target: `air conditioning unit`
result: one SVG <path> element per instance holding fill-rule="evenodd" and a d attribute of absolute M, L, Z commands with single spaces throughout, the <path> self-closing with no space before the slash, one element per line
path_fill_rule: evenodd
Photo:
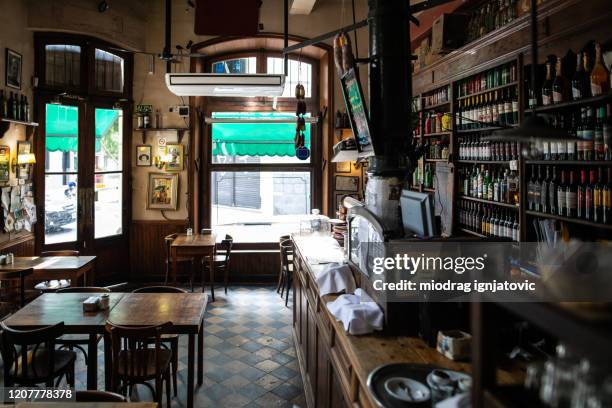
<path fill-rule="evenodd" d="M 229 97 L 270 97 L 281 96 L 284 90 L 285 76 L 282 74 L 237 74 L 215 73 L 166 73 L 166 85 L 170 91 L 179 96 L 206 96 Z"/>

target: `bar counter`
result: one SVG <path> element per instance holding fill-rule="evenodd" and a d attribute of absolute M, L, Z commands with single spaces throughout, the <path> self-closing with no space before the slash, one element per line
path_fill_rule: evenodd
<path fill-rule="evenodd" d="M 388 335 L 383 331 L 372 334 L 355 336 L 346 333 L 341 322 L 335 320 L 325 305 L 336 299 L 337 295 L 320 296 L 316 282 L 316 277 L 324 268 L 323 261 L 342 260 L 342 250 L 332 237 L 313 235 L 292 235 L 295 246 L 293 283 L 294 287 L 293 334 L 307 401 L 308 407 L 377 407 L 378 405 L 367 387 L 367 379 L 372 370 L 381 365 L 395 363 L 426 364 L 467 373 L 471 371 L 470 364 L 453 361 L 443 356 L 418 337 Z M 510 371 L 499 369 L 497 373 L 497 381 L 501 384 L 513 384 L 519 382 L 522 376 L 519 368 Z M 360 272 L 353 270 L 353 274 Z"/>

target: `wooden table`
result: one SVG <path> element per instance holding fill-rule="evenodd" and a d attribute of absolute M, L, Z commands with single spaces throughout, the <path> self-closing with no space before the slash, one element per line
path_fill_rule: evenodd
<path fill-rule="evenodd" d="M 0 270 L 0 281 L 5 280 L 14 280 L 19 279 L 20 305 L 22 308 L 25 304 L 25 278 L 32 275 L 33 271 L 30 267 L 26 269 L 6 270 Z"/>
<path fill-rule="evenodd" d="M 203 338 L 204 318 L 208 295 L 201 293 L 131 293 L 124 296 L 119 303 L 111 310 L 108 320 L 114 324 L 125 326 L 142 326 L 155 325 L 172 322 L 171 333 L 188 335 L 188 369 L 187 392 L 187 408 L 193 408 L 194 392 L 195 338 L 198 334 L 198 386 L 203 384 Z M 105 340 L 105 346 L 110 343 Z M 108 348 L 104 353 L 109 353 Z"/>
<path fill-rule="evenodd" d="M 194 392 L 195 336 L 198 335 L 198 385 L 203 384 L 203 322 L 208 296 L 202 293 L 169 293 L 165 294 L 147 293 L 110 293 L 110 308 L 105 311 L 86 313 L 82 311 L 82 301 L 92 295 L 85 293 L 48 293 L 42 295 L 6 320 L 6 325 L 19 329 L 32 329 L 63 322 L 67 333 L 76 334 L 89 334 L 89 340 L 88 389 L 97 389 L 97 334 L 105 334 L 105 379 L 106 389 L 110 390 L 111 380 L 110 355 L 110 341 L 104 330 L 107 320 L 117 325 L 132 326 L 143 326 L 161 324 L 169 321 L 173 323 L 171 333 L 188 335 L 188 359 L 187 404 L 189 408 L 193 407 Z"/>
<path fill-rule="evenodd" d="M 9 317 L 5 322 L 8 326 L 18 329 L 29 330 L 64 322 L 66 334 L 83 334 L 89 336 L 88 350 L 87 381 L 87 389 L 97 390 L 97 345 L 98 335 L 104 334 L 104 328 L 111 309 L 115 307 L 125 293 L 110 293 L 110 306 L 109 310 L 93 312 L 83 312 L 82 301 L 95 294 L 87 293 L 48 293 L 40 296 Z M 104 356 L 107 363 L 110 354 Z M 109 381 L 107 388 L 111 387 Z"/>
<path fill-rule="evenodd" d="M 71 279 L 71 285 L 76 286 L 81 278 L 84 287 L 90 281 L 88 273 L 92 271 L 95 263 L 96 256 L 62 256 L 40 257 L 35 256 L 33 257 L 15 257 L 13 264 L 0 265 L 0 273 L 33 268 L 34 272 L 28 279 L 41 280 L 48 280 Z"/>
<path fill-rule="evenodd" d="M 171 254 L 173 265 L 173 274 L 172 281 L 176 286 L 177 272 L 177 258 L 182 257 L 209 258 L 209 262 L 212 300 L 214 303 L 214 258 L 216 251 L 216 235 L 212 233 L 210 234 L 192 234 L 194 235 L 179 234 L 174 240 L 171 245 Z M 202 292 L 205 292 L 204 282 L 202 282 Z"/>

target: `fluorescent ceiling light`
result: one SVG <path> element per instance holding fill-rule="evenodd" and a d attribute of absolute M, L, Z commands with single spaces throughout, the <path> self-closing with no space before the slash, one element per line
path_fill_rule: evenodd
<path fill-rule="evenodd" d="M 244 74 L 190 73 L 166 73 L 166 85 L 170 91 L 179 96 L 210 96 L 233 97 L 268 97 L 281 96 L 283 92 L 285 79 L 284 75 L 280 74 Z"/>

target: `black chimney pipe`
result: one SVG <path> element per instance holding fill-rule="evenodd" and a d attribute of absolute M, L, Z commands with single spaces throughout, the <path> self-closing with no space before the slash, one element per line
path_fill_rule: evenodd
<path fill-rule="evenodd" d="M 412 132 L 410 119 L 412 99 L 410 29 L 410 8 L 408 0 L 368 0 L 369 12 L 368 18 L 369 26 L 369 42 L 371 61 L 369 71 L 370 124 L 376 156 L 371 158 L 368 171 L 375 175 L 388 176 L 401 176 L 403 172 L 401 166 L 411 144 Z"/>

